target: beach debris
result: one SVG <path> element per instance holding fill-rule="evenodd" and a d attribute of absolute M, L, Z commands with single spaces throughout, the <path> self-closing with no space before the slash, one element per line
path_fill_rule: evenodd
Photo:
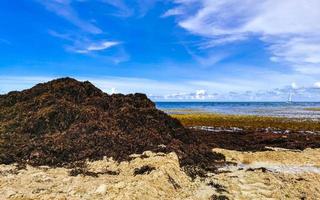
<path fill-rule="evenodd" d="M 141 168 L 136 168 L 134 171 L 134 176 L 139 175 L 148 174 L 152 171 L 155 170 L 155 167 L 150 166 L 148 165 L 144 165 L 146 166 L 142 166 Z"/>
<path fill-rule="evenodd" d="M 303 150 L 307 148 L 320 148 L 320 135 L 297 132 L 293 132 L 281 134 L 256 130 L 245 130 L 236 132 L 226 131 L 217 132 L 215 131 L 201 130 L 192 128 L 190 129 L 197 133 L 197 137 L 204 143 L 212 148 L 220 148 L 232 150 L 245 151 L 262 151 L 278 149 L 287 149 L 291 151 L 299 151 Z"/>
<path fill-rule="evenodd" d="M 229 200 L 229 198 L 227 196 L 223 195 L 215 195 L 215 194 L 211 196 L 210 200 Z"/>
<path fill-rule="evenodd" d="M 169 174 L 168 177 L 168 182 L 171 183 L 175 190 L 182 188 L 181 187 Z"/>
<path fill-rule="evenodd" d="M 70 176 L 76 176 L 81 175 L 85 176 L 98 177 L 100 173 L 93 172 L 86 170 L 82 168 L 76 168 L 72 169 L 69 173 Z"/>
<path fill-rule="evenodd" d="M 263 172 L 264 173 L 269 172 L 271 171 L 264 167 L 259 167 L 257 168 L 249 168 L 245 170 L 248 171 L 258 171 L 256 170 Z"/>
<path fill-rule="evenodd" d="M 118 175 L 121 173 L 118 171 L 106 170 L 102 173 L 104 174 L 113 175 L 113 176 Z"/>
<path fill-rule="evenodd" d="M 211 181 L 207 184 L 210 186 L 214 188 L 215 188 L 216 192 L 220 193 L 225 192 L 227 192 L 225 187 L 224 186 L 217 183 L 215 183 L 212 181 Z"/>

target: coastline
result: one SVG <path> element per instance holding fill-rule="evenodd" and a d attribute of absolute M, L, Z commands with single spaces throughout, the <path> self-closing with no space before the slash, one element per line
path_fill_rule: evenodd
<path fill-rule="evenodd" d="M 280 130 L 297 131 L 309 131 L 320 132 L 320 123 L 316 120 L 296 118 L 277 117 L 267 116 L 243 115 L 229 115 L 225 114 L 203 113 L 186 113 L 184 114 L 169 114 L 173 117 L 181 121 L 184 126 L 191 127 L 197 126 L 220 127 L 224 128 L 235 127 L 240 128 L 246 130 L 274 129 Z"/>
<path fill-rule="evenodd" d="M 0 165 L 0 192 L 5 195 L 5 199 L 25 200 L 30 199 L 135 199 L 197 199 L 201 200 L 214 199 L 233 199 L 237 200 L 254 199 L 293 199 L 316 198 L 320 197 L 319 185 L 320 173 L 320 148 L 310 148 L 311 144 L 305 143 L 308 139 L 320 141 L 320 137 L 316 134 L 320 129 L 316 121 L 304 120 L 296 120 L 285 118 L 256 116 L 188 113 L 190 114 L 176 114 L 171 116 L 180 120 L 185 126 L 198 131 L 207 142 L 218 143 L 217 148 L 212 148 L 213 152 L 221 154 L 226 158 L 225 162 L 219 164 L 216 173 L 209 172 L 203 177 L 191 178 L 186 172 L 184 168 L 180 166 L 178 156 L 174 153 L 157 153 L 147 152 L 131 155 L 132 161 L 117 162 L 110 158 L 91 162 L 87 160 L 85 173 L 70 175 L 73 169 L 61 167 L 57 168 L 44 166 L 34 167 L 28 165 L 24 168 L 19 168 L 17 164 L 5 165 Z M 296 146 L 285 146 L 286 143 L 291 144 L 289 139 L 293 134 L 307 136 L 294 138 Z M 135 174 L 137 170 L 147 167 L 151 170 Z M 273 130 L 280 130 L 284 128 L 287 132 L 280 134 Z M 313 133 L 307 129 L 313 127 Z M 261 141 L 266 142 L 257 146 Z M 280 138 L 280 143 L 275 142 Z"/>

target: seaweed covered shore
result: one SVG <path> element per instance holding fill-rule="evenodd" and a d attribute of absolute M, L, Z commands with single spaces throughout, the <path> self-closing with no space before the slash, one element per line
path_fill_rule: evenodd
<path fill-rule="evenodd" d="M 319 164 L 320 130 L 318 121 L 272 117 L 229 115 L 197 113 L 192 114 L 187 114 L 171 115 L 181 121 L 183 125 L 193 130 L 197 131 L 199 138 L 212 148 L 214 152 L 223 154 L 226 158 L 225 165 L 220 167 L 216 173 L 205 180 L 210 184 L 215 187 L 215 194 L 211 197 L 214 199 L 232 199 L 236 200 L 243 199 L 294 199 L 298 200 L 305 199 L 320 199 L 319 184 L 320 171 Z"/>
<path fill-rule="evenodd" d="M 184 126 L 196 131 L 199 138 L 212 148 L 222 148 L 241 151 L 263 151 L 268 150 L 268 147 L 275 147 L 291 149 L 297 149 L 302 150 L 308 148 L 320 148 L 320 123 L 316 121 L 312 121 L 308 120 L 302 121 L 291 119 L 272 117 L 250 116 L 211 114 L 176 114 L 171 116 L 181 121 Z"/>
<path fill-rule="evenodd" d="M 183 125 L 187 127 L 202 126 L 214 127 L 229 128 L 235 127 L 246 130 L 251 131 L 260 131 L 264 129 L 270 130 L 278 130 L 294 132 L 304 132 L 308 131 L 315 132 L 320 132 L 320 125 L 319 121 L 315 120 L 307 119 L 291 118 L 279 117 L 261 116 L 251 115 L 229 115 L 225 114 L 205 113 L 189 113 L 191 112 L 183 114 L 171 114 L 171 116 L 179 120 Z"/>

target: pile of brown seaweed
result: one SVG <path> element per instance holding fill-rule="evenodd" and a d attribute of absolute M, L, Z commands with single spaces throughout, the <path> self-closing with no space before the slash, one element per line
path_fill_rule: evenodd
<path fill-rule="evenodd" d="M 168 152 L 176 152 L 183 166 L 199 166 L 207 169 L 215 161 L 224 159 L 223 155 L 211 153 L 211 148 L 204 144 L 189 130 L 184 128 L 179 121 L 156 109 L 154 103 L 142 94 L 123 95 L 119 94 L 109 95 L 104 93 L 89 82 L 82 82 L 69 78 L 62 78 L 43 84 L 39 84 L 32 88 L 21 92 L 10 92 L 9 94 L 0 96 L 0 164 L 21 163 L 27 163 L 33 165 L 43 165 L 58 166 L 67 165 L 73 162 L 87 160 L 96 160 L 107 156 L 119 161 L 128 160 L 130 154 L 141 153 L 146 150 Z"/>

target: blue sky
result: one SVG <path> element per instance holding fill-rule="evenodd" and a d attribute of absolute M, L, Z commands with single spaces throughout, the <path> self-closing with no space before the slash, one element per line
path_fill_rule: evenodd
<path fill-rule="evenodd" d="M 60 77 L 69 76 L 82 80 L 89 80 L 108 93 L 119 92 L 123 93 L 142 92 L 155 100 L 177 100 L 196 101 L 200 100 L 221 101 L 285 101 L 291 91 L 296 101 L 320 101 L 320 1 L 316 0 L 242 0 L 98 0 L 1 0 L 0 8 L 0 93 L 28 88 L 37 83 Z"/>

